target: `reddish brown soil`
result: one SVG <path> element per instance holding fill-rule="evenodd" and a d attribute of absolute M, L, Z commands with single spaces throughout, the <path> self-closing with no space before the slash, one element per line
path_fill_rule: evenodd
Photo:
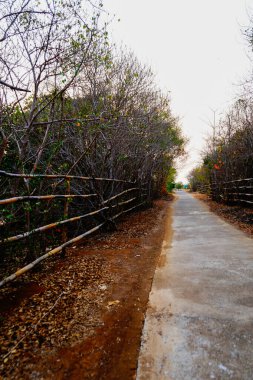
<path fill-rule="evenodd" d="M 194 193 L 194 196 L 199 199 L 206 203 L 209 207 L 211 211 L 215 213 L 225 220 L 232 224 L 236 227 L 240 229 L 252 237 L 253 237 L 253 209 L 248 207 L 237 206 L 233 206 L 227 205 L 213 201 L 205 194 Z"/>
<path fill-rule="evenodd" d="M 168 213 L 169 202 L 165 200 L 156 201 L 154 207 L 129 216 L 122 220 L 115 232 L 102 234 L 83 242 L 80 246 L 70 248 L 64 261 L 57 257 L 50 259 L 37 270 L 26 275 L 0 291 L 1 374 L 4 379 L 135 379 L 136 369 L 142 329 L 150 287 L 162 244 Z"/>

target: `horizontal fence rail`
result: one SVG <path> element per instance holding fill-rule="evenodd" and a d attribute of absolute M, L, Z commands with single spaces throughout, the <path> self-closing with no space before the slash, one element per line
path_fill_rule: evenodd
<path fill-rule="evenodd" d="M 229 204 L 244 204 L 249 206 L 253 206 L 253 178 L 243 178 L 239 179 L 225 181 L 216 181 L 212 180 L 210 184 L 198 186 L 197 190 L 202 193 L 208 194 L 214 200 L 218 201 L 222 201 Z"/>
<path fill-rule="evenodd" d="M 65 175 L 57 174 L 53 175 L 39 174 L 23 174 L 11 173 L 3 171 L 0 170 L 0 176 L 15 178 L 27 178 L 25 179 L 32 178 L 36 178 L 57 179 L 65 179 L 69 180 L 74 179 L 78 179 L 86 181 L 89 180 L 98 181 L 117 182 L 133 184 L 136 182 L 127 181 L 119 179 L 107 178 L 88 177 L 82 176 Z"/>
<path fill-rule="evenodd" d="M 67 223 L 75 222 L 84 218 L 91 216 L 93 216 L 99 213 L 108 209 L 110 208 L 108 207 L 104 207 L 104 208 L 82 215 L 68 219 L 64 220 L 65 221 L 56 222 L 46 225 L 42 226 L 30 231 L 31 232 L 27 232 L 15 236 L 9 237 L 0 241 L 0 245 L 3 244 L 9 243 L 20 240 L 35 234 L 38 233 L 43 232 L 47 230 L 61 226 Z"/>
<path fill-rule="evenodd" d="M 18 244 L 23 244 L 22 253 L 26 262 L 31 261 L 0 281 L 0 287 L 15 279 L 33 268 L 47 258 L 58 253 L 64 256 L 66 248 L 108 225 L 112 225 L 117 218 L 146 204 L 148 193 L 143 185 L 137 186 L 136 182 L 110 178 L 100 178 L 64 175 L 25 174 L 11 173 L 4 171 L 0 171 L 0 180 L 9 181 L 22 181 L 23 185 L 22 195 L 15 196 L 15 186 L 3 184 L 4 194 L 0 202 L 0 245 L 2 253 L 0 260 L 6 255 L 16 254 L 20 257 Z M 40 184 L 35 185 L 31 188 L 30 183 L 26 182 L 31 179 L 43 180 L 44 185 L 53 180 L 53 184 L 47 185 L 41 190 Z M 87 184 L 78 186 L 78 194 L 76 194 L 71 185 L 73 181 Z M 61 193 L 53 194 L 37 194 L 35 192 L 55 191 L 58 185 L 62 186 L 57 190 Z M 100 188 L 101 181 L 107 183 L 106 190 Z M 44 255 L 39 246 L 40 242 L 44 249 Z M 52 221 L 48 220 L 54 216 L 57 220 Z M 49 243 L 47 241 L 49 237 L 54 240 Z M 53 247 L 48 248 L 48 245 L 57 245 Z M 42 221 L 50 221 L 43 224 Z M 19 227 L 23 230 L 18 232 Z M 55 181 L 61 179 L 60 183 Z M 79 194 L 81 188 L 83 193 Z M 41 222 L 41 225 L 34 225 Z M 35 243 L 36 247 L 31 248 Z"/>
<path fill-rule="evenodd" d="M 58 195 L 53 195 L 33 196 L 26 196 L 14 197 L 1 200 L 0 201 L 0 205 L 8 204 L 13 203 L 20 201 L 40 200 L 50 200 L 54 199 L 79 198 L 88 198 L 97 196 L 97 194 L 77 195 L 73 194 L 69 194 L 65 195 L 57 194 Z"/>

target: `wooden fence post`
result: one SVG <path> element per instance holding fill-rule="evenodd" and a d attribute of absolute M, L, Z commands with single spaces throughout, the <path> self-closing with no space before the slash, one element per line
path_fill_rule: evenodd
<path fill-rule="evenodd" d="M 64 220 L 68 218 L 69 208 L 69 197 L 65 198 L 64 206 L 64 210 L 63 214 Z M 63 244 L 67 242 L 68 238 L 68 227 L 66 226 L 64 226 L 62 232 L 62 242 Z M 70 182 L 70 178 L 66 178 L 66 189 L 65 193 L 66 195 L 70 195 L 70 189 L 71 187 Z M 62 258 L 64 258 L 66 254 L 66 249 L 65 246 L 62 250 L 61 255 Z"/>

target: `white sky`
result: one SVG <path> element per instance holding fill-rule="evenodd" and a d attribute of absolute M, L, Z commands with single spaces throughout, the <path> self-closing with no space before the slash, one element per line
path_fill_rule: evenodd
<path fill-rule="evenodd" d="M 157 82 L 161 89 L 170 91 L 173 113 L 181 118 L 181 123 L 184 133 L 191 139 L 188 148 L 189 158 L 178 170 L 178 180 L 184 180 L 190 169 L 200 162 L 200 152 L 204 144 L 203 138 L 210 129 L 207 122 L 213 120 L 213 110 L 216 110 L 216 117 L 229 106 L 240 89 L 238 85 L 248 75 L 250 70 L 249 49 L 242 32 L 249 24 L 249 15 L 253 13 L 253 0 L 104 0 L 104 8 L 116 17 L 110 27 L 112 39 L 117 45 L 125 45 L 134 52 L 141 62 L 149 64 L 157 76 Z"/>

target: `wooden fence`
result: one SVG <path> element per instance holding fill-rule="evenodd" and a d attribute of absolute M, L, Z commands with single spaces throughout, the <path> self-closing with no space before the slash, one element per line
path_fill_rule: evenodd
<path fill-rule="evenodd" d="M 211 192 L 213 200 L 220 200 L 226 203 L 233 204 L 237 204 L 237 203 L 249 205 L 253 205 L 253 178 L 243 178 L 245 179 L 240 179 L 222 182 L 213 182 L 211 185 Z"/>
<path fill-rule="evenodd" d="M 22 195 L 14 196 L 3 196 L 0 202 L 0 246 L 3 253 L 7 252 L 15 251 L 15 245 L 21 241 L 25 241 L 24 247 L 26 260 L 28 256 L 33 258 L 30 263 L 17 270 L 0 281 L 0 287 L 22 275 L 47 258 L 58 253 L 64 256 L 66 248 L 107 225 L 112 225 L 118 217 L 147 203 L 148 195 L 143 186 L 138 186 L 135 182 L 109 178 L 97 178 L 80 176 L 60 175 L 25 174 L 9 173 L 0 170 L 0 178 L 2 182 L 2 189 L 1 194 L 9 194 L 11 190 L 3 191 L 10 188 L 5 181 L 24 181 L 25 185 Z M 45 240 L 45 234 L 60 229 L 60 233 L 55 240 L 56 246 L 49 249 L 44 245 L 44 251 L 36 253 L 30 249 L 36 240 Z M 52 189 L 51 194 L 38 194 L 39 185 L 29 186 L 31 180 L 53 181 L 47 189 Z M 42 225 L 37 225 L 43 218 L 38 217 L 47 209 L 51 210 L 51 214 L 55 214 L 55 208 L 58 219 Z M 78 191 L 73 191 L 72 182 L 79 182 Z M 55 200 L 64 202 L 59 206 L 50 204 Z M 11 214 L 15 221 L 7 219 Z M 37 214 L 32 222 L 33 213 Z M 22 231 L 16 232 L 22 225 Z M 69 228 L 73 223 L 76 228 Z M 35 251 L 39 250 L 37 244 Z M 77 223 L 82 223 L 77 228 Z M 80 189 L 84 192 L 80 194 Z"/>
<path fill-rule="evenodd" d="M 244 204 L 248 206 L 253 206 L 253 178 L 244 178 L 235 180 L 218 182 L 214 181 L 207 185 L 202 185 L 197 188 L 199 192 L 208 194 L 213 200 L 217 201 L 221 201 L 228 204 Z"/>

